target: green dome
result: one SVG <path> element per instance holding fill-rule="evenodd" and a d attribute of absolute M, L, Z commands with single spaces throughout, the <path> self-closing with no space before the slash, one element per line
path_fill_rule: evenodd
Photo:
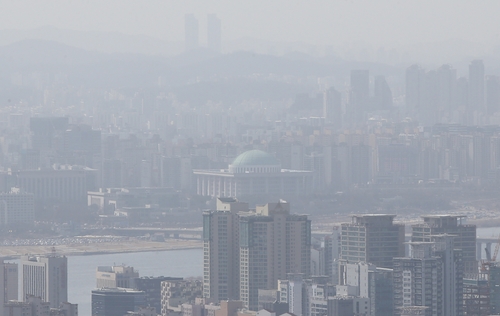
<path fill-rule="evenodd" d="M 257 166 L 276 166 L 280 165 L 279 161 L 271 155 L 263 151 L 259 150 L 251 150 L 245 152 L 241 154 L 232 162 L 232 166 L 236 167 Z"/>

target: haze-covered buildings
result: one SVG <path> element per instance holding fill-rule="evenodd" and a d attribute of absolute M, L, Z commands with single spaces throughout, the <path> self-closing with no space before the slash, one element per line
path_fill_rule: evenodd
<path fill-rule="evenodd" d="M 241 154 L 230 164 L 228 169 L 216 170 L 194 170 L 197 191 L 197 195 L 217 197 L 236 197 L 260 195 L 275 196 L 290 196 L 305 195 L 311 192 L 311 172 L 302 170 L 290 170 L 281 168 L 281 163 L 271 155 L 261 150 L 251 150 Z"/>

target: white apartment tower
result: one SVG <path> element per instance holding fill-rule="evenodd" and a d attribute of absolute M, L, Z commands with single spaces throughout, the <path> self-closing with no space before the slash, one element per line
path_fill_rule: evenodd
<path fill-rule="evenodd" d="M 68 301 L 67 271 L 67 258 L 64 256 L 48 255 L 50 256 L 28 256 L 21 256 L 22 290 L 23 300 L 30 296 L 40 297 L 44 302 L 50 302 L 50 307 L 55 308 L 59 307 L 61 303 Z"/>
<path fill-rule="evenodd" d="M 203 213 L 203 238 L 204 260 L 203 293 L 203 297 L 213 299 L 217 301 L 239 299 L 239 217 L 238 212 L 249 212 L 248 203 L 240 202 L 232 198 L 218 198 L 217 203 L 216 210 L 212 211 L 207 211 Z"/>

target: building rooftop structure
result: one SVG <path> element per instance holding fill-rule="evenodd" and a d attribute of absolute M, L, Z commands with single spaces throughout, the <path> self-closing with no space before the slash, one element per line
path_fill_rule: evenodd
<path fill-rule="evenodd" d="M 281 163 L 272 155 L 260 150 L 249 150 L 236 157 L 227 169 L 194 169 L 193 171 L 197 185 L 197 194 L 204 196 L 221 197 L 235 197 L 259 195 L 289 196 L 305 195 L 311 192 L 313 186 L 311 186 L 313 175 L 311 171 L 301 170 L 282 169 Z"/>
<path fill-rule="evenodd" d="M 243 166 L 264 165 L 280 165 L 280 162 L 274 157 L 272 155 L 260 150 L 250 150 L 241 154 L 235 158 L 232 164 L 234 166 Z"/>

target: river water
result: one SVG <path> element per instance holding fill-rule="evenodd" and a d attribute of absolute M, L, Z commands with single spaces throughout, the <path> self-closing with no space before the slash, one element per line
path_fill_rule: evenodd
<path fill-rule="evenodd" d="M 91 292 L 96 286 L 96 270 L 97 266 L 125 265 L 134 267 L 134 269 L 139 271 L 139 276 L 159 276 L 182 277 L 198 277 L 202 276 L 203 253 L 201 249 L 192 249 L 188 250 L 177 250 L 131 253 L 109 254 L 100 255 L 74 256 L 68 256 L 68 299 L 70 303 L 78 304 L 79 315 L 84 316 L 91 316 Z"/>

